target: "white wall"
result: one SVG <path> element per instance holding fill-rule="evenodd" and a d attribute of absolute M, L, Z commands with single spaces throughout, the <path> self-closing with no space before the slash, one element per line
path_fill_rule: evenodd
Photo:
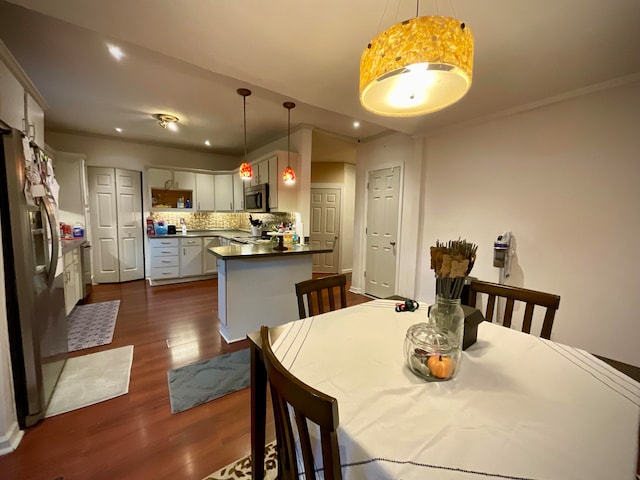
<path fill-rule="evenodd" d="M 5 304 L 5 287 L 3 255 L 0 258 L 0 455 L 13 451 L 18 445 L 23 434 L 19 429 L 16 416 L 10 355 L 7 320 Z M 0 226 L 0 253 L 2 253 L 1 228 Z"/>
<path fill-rule="evenodd" d="M 366 217 L 366 185 L 369 171 L 401 165 L 402 167 L 401 187 L 403 191 L 400 201 L 399 221 L 400 225 L 400 234 L 398 238 L 397 257 L 398 265 L 396 287 L 396 294 L 414 298 L 414 293 L 418 252 L 419 224 L 419 210 L 420 180 L 422 173 L 421 150 L 422 142 L 402 134 L 394 133 L 367 143 L 359 144 L 357 155 L 356 178 L 356 200 L 354 216 L 354 250 L 352 284 L 351 291 L 364 293 L 364 280 L 366 239 L 365 235 Z"/>
<path fill-rule="evenodd" d="M 131 170 L 144 171 L 144 166 L 149 165 L 193 169 L 216 170 L 231 170 L 237 167 L 240 162 L 239 157 L 219 155 L 202 151 L 177 148 L 110 139 L 97 136 L 63 133 L 47 131 L 46 136 L 47 144 L 57 151 L 85 154 L 88 166 L 95 166 L 121 168 Z"/>
<path fill-rule="evenodd" d="M 640 187 L 640 82 L 590 94 L 512 116 L 430 138 L 426 142 L 426 182 L 423 186 L 421 229 L 423 234 L 416 297 L 433 299 L 434 279 L 429 267 L 428 248 L 437 240 L 464 238 L 479 245 L 478 257 L 472 275 L 487 281 L 497 281 L 498 270 L 492 266 L 492 243 L 501 232 L 511 230 L 517 239 L 517 252 L 511 276 L 506 283 L 558 294 L 561 300 L 554 325 L 552 339 L 640 367 L 640 324 L 636 301 L 640 286 L 637 270 L 640 265 Z"/>
<path fill-rule="evenodd" d="M 341 259 L 341 272 L 351 272 L 353 268 L 353 248 L 354 234 L 355 212 L 356 165 L 350 164 L 344 164 L 344 184 L 342 206 L 343 206 L 341 220 L 341 245 L 343 245 Z"/>

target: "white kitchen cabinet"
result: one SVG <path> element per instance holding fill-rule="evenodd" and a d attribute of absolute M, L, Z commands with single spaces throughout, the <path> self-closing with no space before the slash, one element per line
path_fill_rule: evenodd
<path fill-rule="evenodd" d="M 168 279 L 176 278 L 180 276 L 179 238 L 158 237 L 156 238 L 149 238 L 151 268 L 150 269 L 150 277 L 151 281 Z"/>
<path fill-rule="evenodd" d="M 201 173 L 196 173 L 195 177 L 196 189 L 195 199 L 196 197 L 195 209 L 199 211 L 215 211 L 214 181 L 214 175 Z"/>
<path fill-rule="evenodd" d="M 36 143 L 41 149 L 45 149 L 44 132 L 44 110 L 35 100 L 31 95 L 25 93 L 26 111 L 26 116 L 27 134 L 30 140 Z"/>
<path fill-rule="evenodd" d="M 79 248 L 75 248 L 64 255 L 63 261 L 64 263 L 64 289 L 65 309 L 66 315 L 69 315 L 77 303 L 82 297 L 82 290 L 83 286 L 82 279 L 82 272 L 80 264 L 80 255 Z"/>
<path fill-rule="evenodd" d="M 234 209 L 233 204 L 234 200 L 233 187 L 233 174 L 216 174 L 215 177 L 214 189 L 215 203 L 215 210 L 219 212 L 232 212 Z"/>
<path fill-rule="evenodd" d="M 10 53 L 0 40 L 0 118 L 5 123 L 25 133 L 27 137 L 43 150 L 45 149 L 44 132 L 44 108 L 46 104 L 40 94 Z"/>
<path fill-rule="evenodd" d="M 202 248 L 202 238 L 190 237 L 188 238 L 180 238 L 180 277 L 186 277 L 202 275 L 203 271 Z"/>
<path fill-rule="evenodd" d="M 194 172 L 175 170 L 173 173 L 173 190 L 187 190 L 196 191 L 196 178 Z"/>
<path fill-rule="evenodd" d="M 253 172 L 253 176 L 251 180 L 251 186 L 259 185 L 269 183 L 269 164 L 268 159 L 264 159 L 252 164 Z"/>
<path fill-rule="evenodd" d="M 282 175 L 287 165 L 291 166 L 297 176 L 299 173 L 299 163 L 300 155 L 293 152 L 290 153 L 290 164 L 288 155 L 286 151 L 277 151 L 267 159 L 269 166 L 269 204 L 270 210 L 280 212 L 290 212 L 299 211 L 298 202 L 299 181 L 292 184 L 286 184 L 283 179 Z"/>
<path fill-rule="evenodd" d="M 27 127 L 22 124 L 25 117 L 24 88 L 19 81 L 13 74 L 5 63 L 0 60 L 0 119 L 8 125 L 22 131 Z"/>
<path fill-rule="evenodd" d="M 216 247 L 220 246 L 220 241 L 219 237 L 205 237 L 203 245 L 203 273 L 206 275 L 217 274 L 217 268 L 216 257 L 208 252 L 208 248 L 212 247 Z"/>
<path fill-rule="evenodd" d="M 154 188 L 165 189 L 167 186 L 172 189 L 173 175 L 173 171 L 163 169 L 149 168 L 147 171 L 147 182 L 150 188 Z"/>
<path fill-rule="evenodd" d="M 233 197 L 234 211 L 239 212 L 244 211 L 244 182 L 236 171 L 234 171 L 233 178 Z"/>

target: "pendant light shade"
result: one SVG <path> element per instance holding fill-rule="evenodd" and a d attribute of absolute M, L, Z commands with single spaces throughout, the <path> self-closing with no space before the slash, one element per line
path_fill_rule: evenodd
<path fill-rule="evenodd" d="M 474 37 L 471 31 L 465 24 L 454 18 L 441 16 L 423 16 L 394 25 L 374 38 L 363 51 L 360 64 L 360 102 L 364 108 L 378 115 L 399 117 L 422 115 L 440 110 L 460 100 L 470 88 L 472 81 Z"/>
<path fill-rule="evenodd" d="M 239 170 L 239 174 L 242 180 L 250 180 L 253 176 L 253 171 L 251 165 L 246 161 L 247 153 L 246 128 L 246 97 L 251 95 L 251 91 L 247 89 L 241 88 L 237 90 L 237 93 L 243 97 L 243 112 L 244 134 L 244 153 L 243 162 L 240 166 Z"/>
<path fill-rule="evenodd" d="M 286 102 L 282 104 L 288 111 L 288 134 L 287 138 L 288 140 L 287 153 L 287 157 L 288 163 L 283 173 L 283 179 L 286 184 L 293 184 L 295 181 L 295 174 L 293 170 L 290 165 L 290 144 L 291 126 L 290 117 L 291 113 L 291 109 L 295 108 L 295 103 L 291 102 Z"/>

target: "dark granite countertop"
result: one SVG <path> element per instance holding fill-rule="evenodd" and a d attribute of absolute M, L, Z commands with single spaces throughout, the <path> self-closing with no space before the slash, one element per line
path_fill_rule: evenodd
<path fill-rule="evenodd" d="M 83 243 L 87 241 L 85 238 L 76 238 L 72 239 L 62 239 L 61 242 L 62 256 L 69 252 L 75 249 L 80 247 Z"/>
<path fill-rule="evenodd" d="M 236 245 L 213 247 L 208 247 L 208 253 L 213 255 L 223 260 L 258 258 L 277 257 L 296 255 L 308 255 L 318 253 L 329 253 L 333 251 L 332 249 L 322 248 L 315 248 L 308 245 L 284 245 L 288 247 L 288 250 L 282 251 L 273 250 L 274 243 L 268 244 L 256 244 Z"/>

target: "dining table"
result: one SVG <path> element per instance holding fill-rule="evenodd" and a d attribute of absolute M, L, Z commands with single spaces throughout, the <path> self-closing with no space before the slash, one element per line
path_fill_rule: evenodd
<path fill-rule="evenodd" d="M 446 381 L 428 381 L 415 375 L 405 363 L 404 342 L 408 327 L 427 320 L 427 308 L 396 312 L 394 300 L 381 299 L 291 322 L 270 329 L 271 348 L 284 367 L 303 382 L 337 399 L 339 414 L 338 438 L 343 480 L 378 479 L 458 480 L 463 479 L 555 479 L 634 480 L 639 469 L 640 383 L 584 350 L 541 338 L 485 321 L 478 325 L 477 341 L 463 352 L 456 376 Z M 251 427 L 252 479 L 263 479 L 267 381 L 259 332 L 249 334 L 251 357 Z"/>

